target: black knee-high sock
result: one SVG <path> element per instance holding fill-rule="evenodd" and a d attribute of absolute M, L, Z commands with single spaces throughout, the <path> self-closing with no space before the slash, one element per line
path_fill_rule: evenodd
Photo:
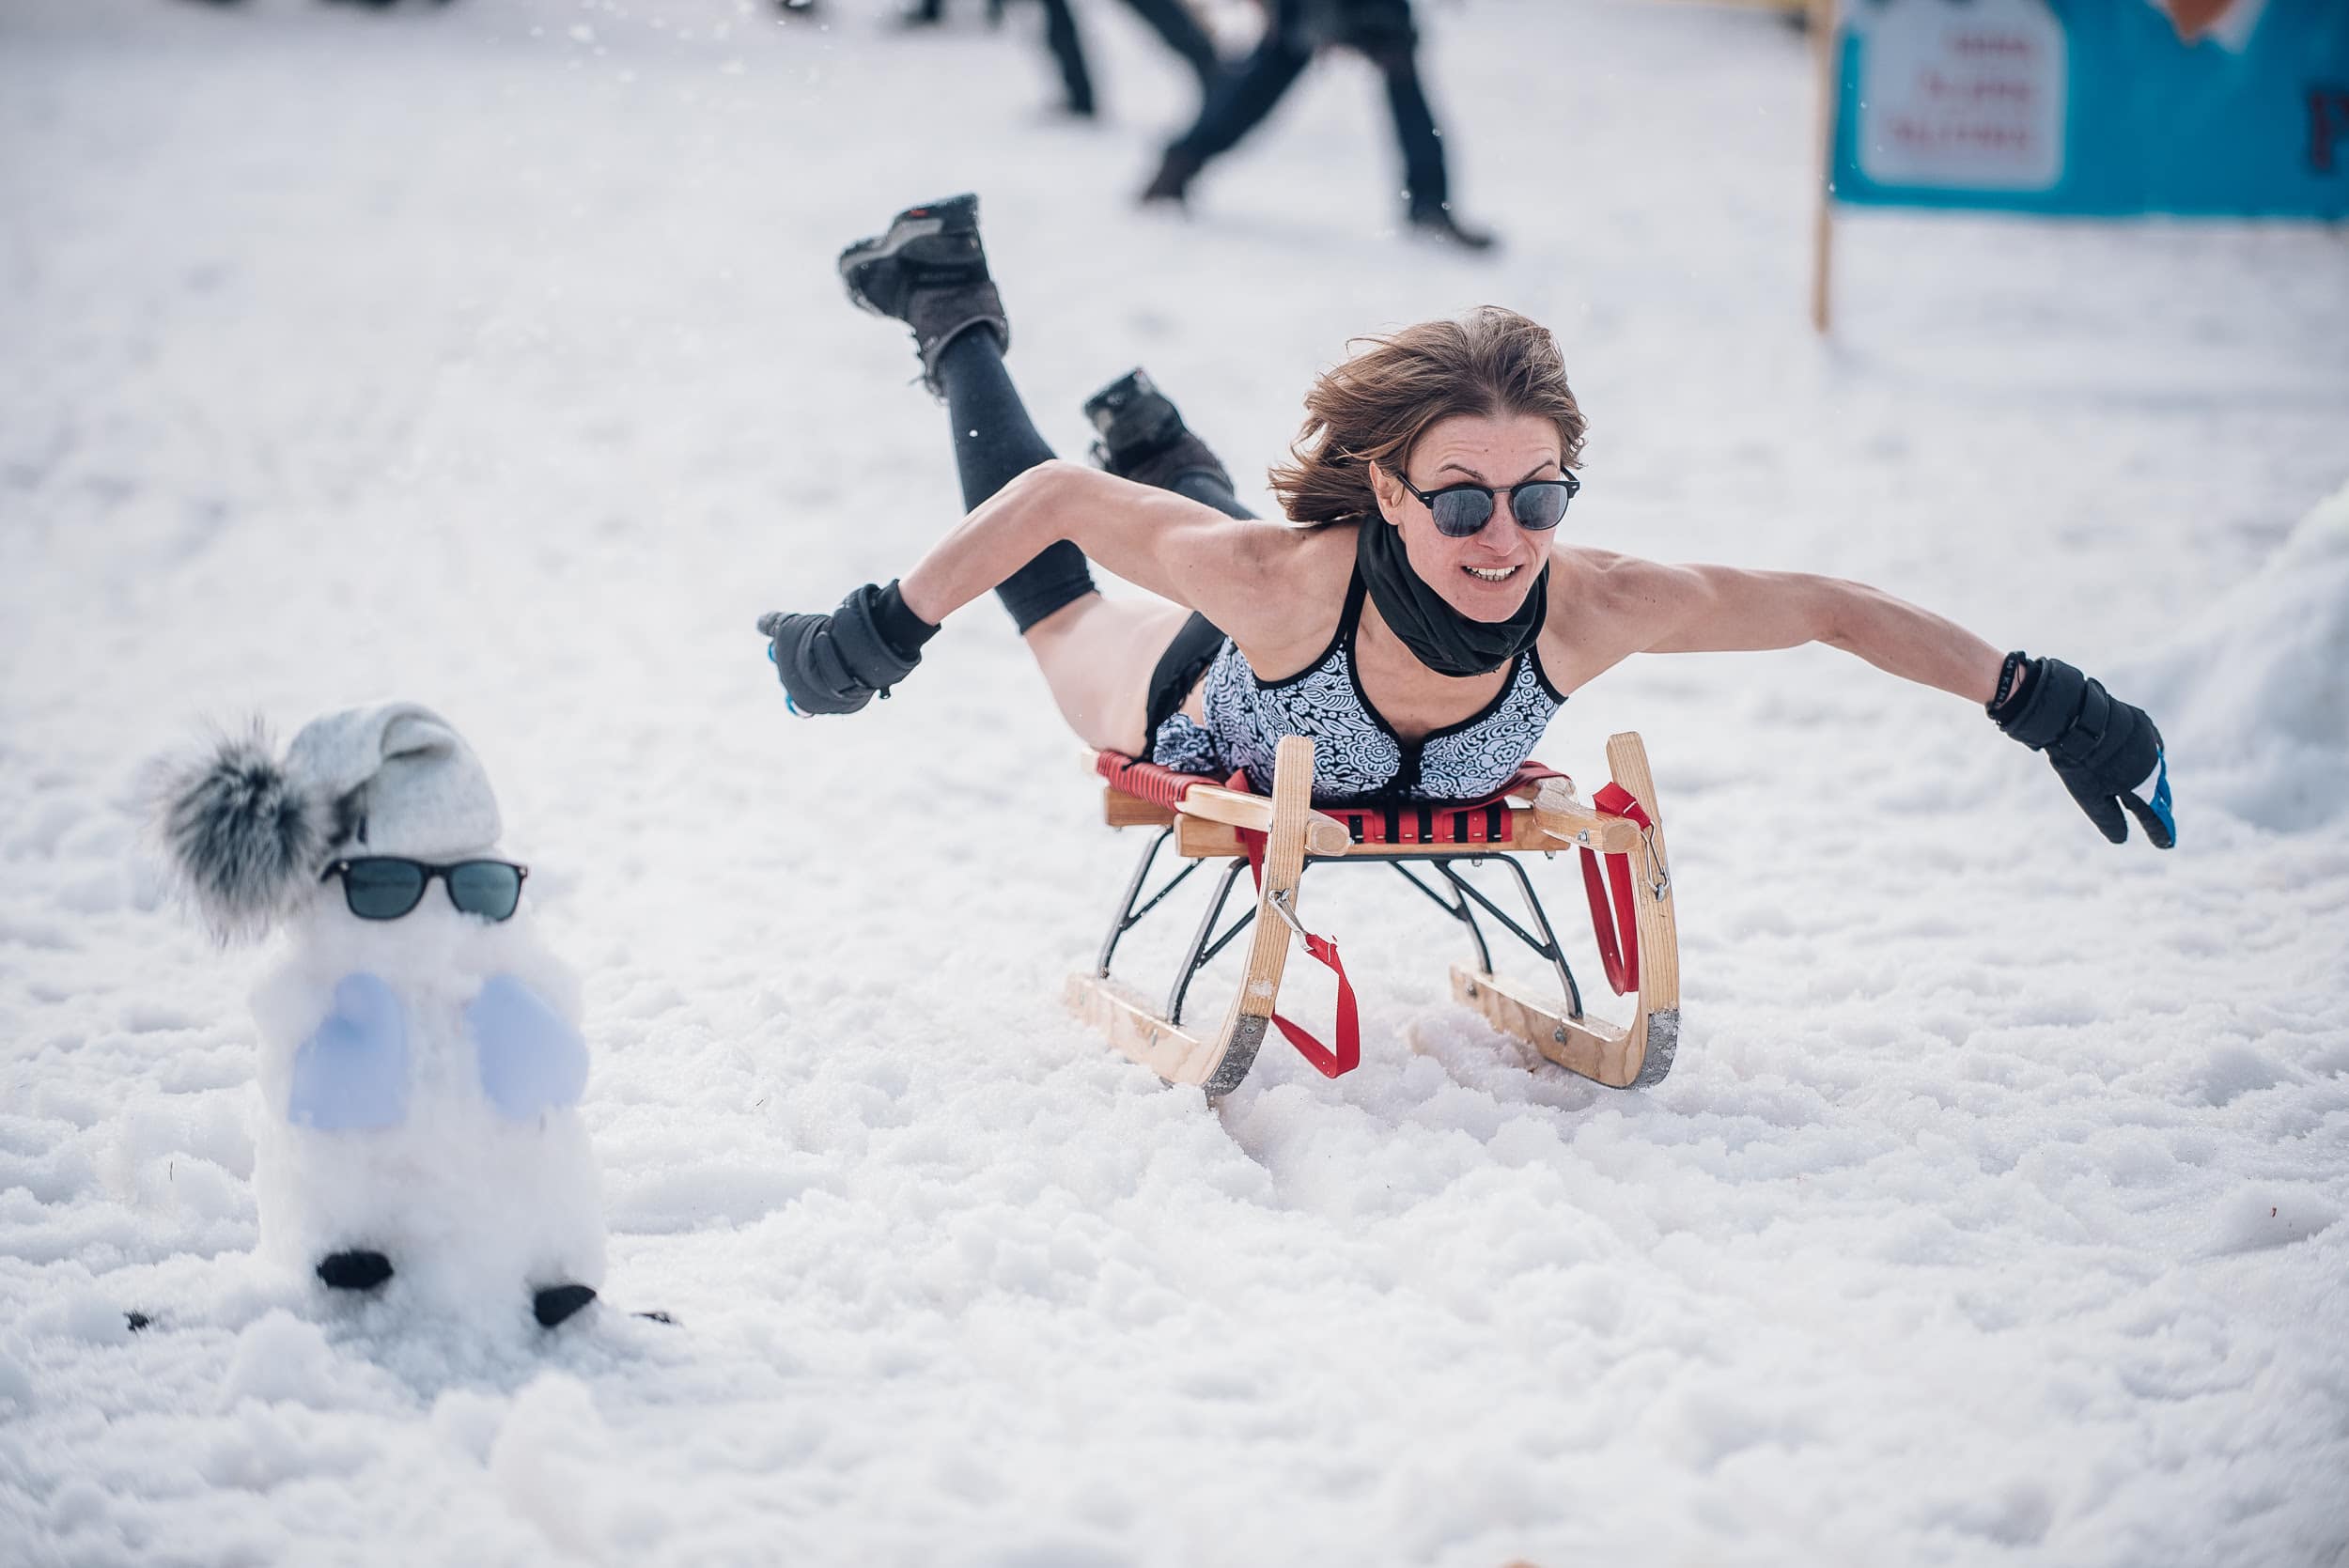
<path fill-rule="evenodd" d="M 1055 456 L 1033 424 L 1003 362 L 1002 349 L 991 331 L 964 331 L 946 346 L 939 357 L 938 376 L 945 390 L 965 508 L 974 508 L 1019 474 Z M 1095 589 L 1084 555 L 1072 542 L 1055 542 L 997 586 L 996 593 L 1021 632 L 1054 612 Z"/>

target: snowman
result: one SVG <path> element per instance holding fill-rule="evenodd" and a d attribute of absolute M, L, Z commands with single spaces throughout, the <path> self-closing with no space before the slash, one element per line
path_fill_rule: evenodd
<path fill-rule="evenodd" d="M 500 856 L 501 818 L 489 781 L 473 750 L 430 708 L 402 702 L 339 711 L 311 722 L 276 758 L 261 731 L 226 740 L 165 775 L 157 802 L 158 827 L 175 873 L 220 939 L 284 933 L 285 946 L 254 992 L 263 1116 L 254 1161 L 262 1255 L 346 1293 L 377 1293 L 459 1313 L 531 1312 L 548 1328 L 592 1303 L 603 1277 L 605 1246 L 598 1171 L 577 1106 L 587 1074 L 576 975 L 541 944 L 531 924 L 524 867 Z"/>

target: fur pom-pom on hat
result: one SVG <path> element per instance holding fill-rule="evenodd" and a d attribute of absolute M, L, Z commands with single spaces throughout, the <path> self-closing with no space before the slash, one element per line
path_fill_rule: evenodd
<path fill-rule="evenodd" d="M 334 837 L 330 805 L 301 786 L 278 760 L 266 728 L 257 721 L 241 735 L 220 737 L 207 752 L 163 764 L 153 782 L 153 825 L 176 878 L 212 935 L 221 941 L 263 936 L 317 872 Z"/>

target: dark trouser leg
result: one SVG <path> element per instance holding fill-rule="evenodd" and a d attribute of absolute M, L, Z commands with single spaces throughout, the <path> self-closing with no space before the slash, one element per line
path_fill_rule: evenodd
<path fill-rule="evenodd" d="M 1410 211 L 1416 214 L 1441 210 L 1448 201 L 1448 185 L 1442 144 L 1416 69 L 1415 49 L 1405 46 L 1375 56 L 1384 72 L 1391 109 L 1405 164 L 1405 187 Z"/>
<path fill-rule="evenodd" d="M 1128 6 L 1155 29 L 1169 47 L 1183 56 L 1200 77 L 1203 87 L 1210 87 L 1221 74 L 1221 62 L 1210 37 L 1180 0 L 1128 0 Z"/>
<path fill-rule="evenodd" d="M 992 332 L 970 330 L 958 334 L 940 352 L 938 369 L 946 397 L 966 510 L 977 507 L 1019 474 L 1055 456 L 1035 428 L 1003 364 L 1002 349 Z M 1095 588 L 1085 558 L 1074 543 L 1056 541 L 996 588 L 997 595 L 1021 631 Z"/>
<path fill-rule="evenodd" d="M 1196 123 L 1168 149 L 1170 158 L 1180 156 L 1195 168 L 1234 147 L 1267 116 L 1311 60 L 1311 50 L 1276 20 L 1253 52 L 1207 96 Z"/>
<path fill-rule="evenodd" d="M 1068 0 L 1040 0 L 1045 12 L 1047 42 L 1061 70 L 1069 112 L 1089 116 L 1095 113 L 1095 100 L 1086 57 Z"/>

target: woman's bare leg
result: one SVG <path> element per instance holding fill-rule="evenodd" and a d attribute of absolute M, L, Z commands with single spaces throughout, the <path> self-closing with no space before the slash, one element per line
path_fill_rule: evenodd
<path fill-rule="evenodd" d="M 1149 689 L 1159 660 L 1190 617 L 1190 611 L 1161 600 L 1108 599 L 1097 592 L 1078 598 L 1029 628 L 1024 636 L 1063 716 L 1085 745 L 1147 758 L 1151 737 L 1144 733 Z"/>

